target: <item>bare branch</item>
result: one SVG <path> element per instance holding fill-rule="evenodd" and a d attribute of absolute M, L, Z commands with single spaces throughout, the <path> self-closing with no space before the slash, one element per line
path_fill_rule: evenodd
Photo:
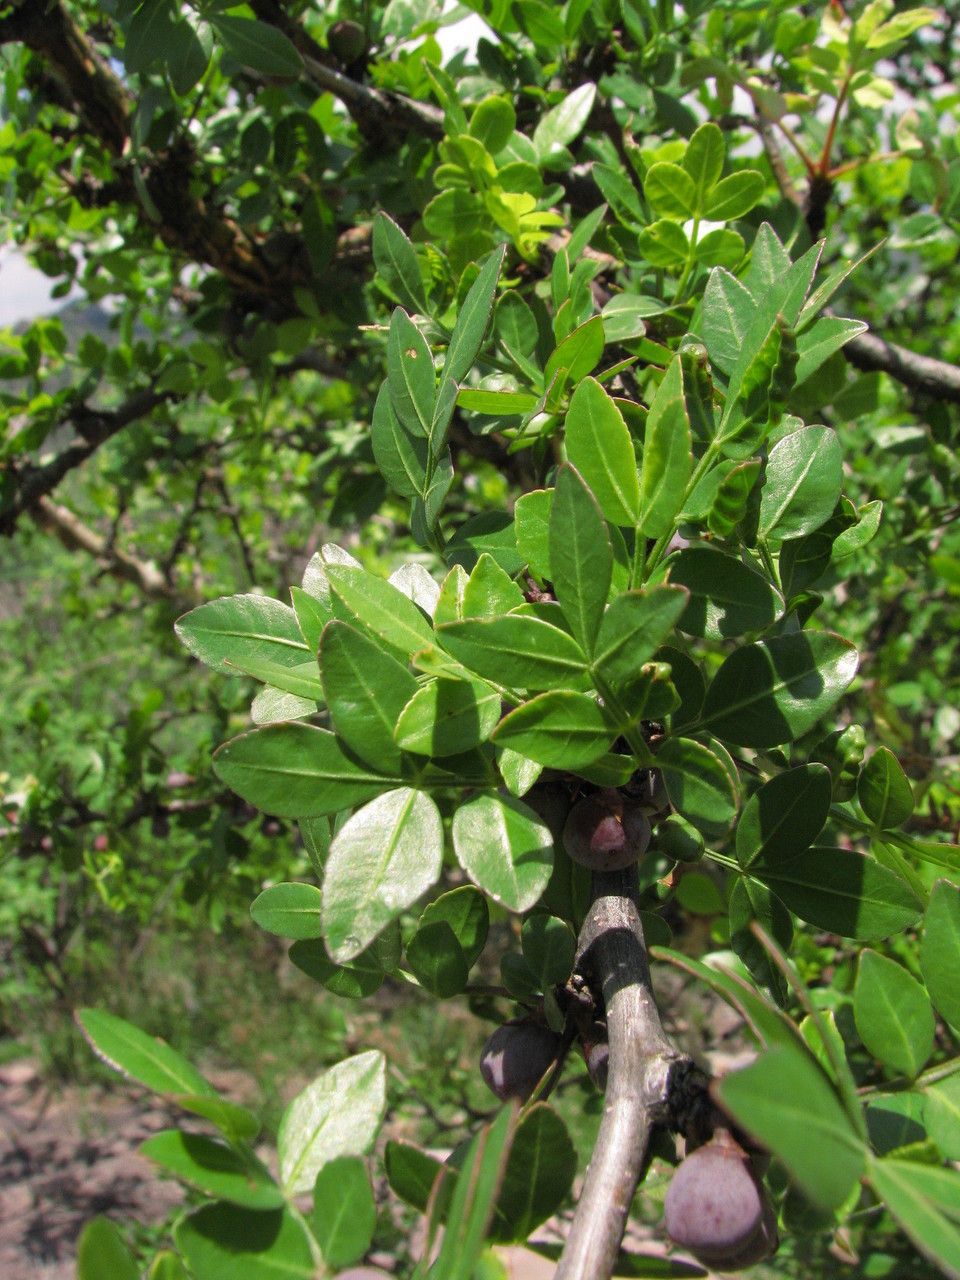
<path fill-rule="evenodd" d="M 960 367 L 934 358 L 918 354 L 871 333 L 862 333 L 851 339 L 843 349 L 848 361 L 863 372 L 883 372 L 913 390 L 941 401 L 960 404 Z"/>
<path fill-rule="evenodd" d="M 621 872 L 593 874 L 593 903 L 581 931 L 578 968 L 604 1003 L 609 1046 L 609 1065 L 604 1114 L 567 1241 L 556 1274 L 556 1280 L 608 1280 L 614 1269 L 632 1200 L 644 1163 L 653 1126 L 672 1121 L 671 1094 L 695 1068 L 664 1033 L 651 986 L 646 949 L 637 903 L 637 867 Z"/>

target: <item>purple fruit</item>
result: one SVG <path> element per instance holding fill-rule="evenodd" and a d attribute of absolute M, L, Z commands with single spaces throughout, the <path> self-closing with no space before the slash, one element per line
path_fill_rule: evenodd
<path fill-rule="evenodd" d="M 744 1151 L 725 1130 L 718 1130 L 709 1143 L 696 1149 L 683 1160 L 673 1175 L 665 1200 L 665 1225 L 667 1233 L 675 1243 L 687 1249 L 703 1264 L 725 1271 L 750 1266 L 773 1253 L 778 1245 L 776 1221 L 761 1184 L 754 1174 Z"/>
<path fill-rule="evenodd" d="M 616 871 L 632 865 L 645 851 L 650 843 L 651 829 L 649 822 L 639 805 L 615 791 L 605 791 L 581 799 L 572 808 L 565 824 L 563 834 L 564 847 L 573 860 L 595 871 Z"/>
<path fill-rule="evenodd" d="M 510 1022 L 496 1029 L 487 1040 L 481 1053 L 480 1064 L 481 1076 L 492 1091 L 502 1102 L 513 1097 L 525 1102 L 558 1056 L 561 1038 L 547 1027 L 526 1019 Z"/>

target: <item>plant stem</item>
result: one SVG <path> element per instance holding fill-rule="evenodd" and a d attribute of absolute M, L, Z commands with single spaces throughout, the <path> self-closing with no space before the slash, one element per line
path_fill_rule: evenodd
<path fill-rule="evenodd" d="M 580 933 L 578 968 L 588 978 L 605 1011 L 609 1046 L 608 1080 L 603 1118 L 569 1234 L 554 1280 L 608 1280 L 614 1270 L 633 1197 L 644 1162 L 653 1125 L 669 1118 L 668 1101 L 675 1069 L 690 1064 L 663 1031 L 651 985 L 646 948 L 637 903 L 638 890 L 637 867 L 619 872 L 593 873 L 593 901 Z"/>

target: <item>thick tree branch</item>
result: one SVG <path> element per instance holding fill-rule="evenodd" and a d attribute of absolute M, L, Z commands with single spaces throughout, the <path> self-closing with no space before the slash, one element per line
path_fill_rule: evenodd
<path fill-rule="evenodd" d="M 696 1069 L 664 1033 L 651 986 L 646 949 L 637 903 L 637 873 L 635 867 L 623 872 L 593 874 L 593 903 L 581 931 L 578 967 L 604 1005 L 609 1045 L 609 1065 L 604 1114 L 568 1238 L 556 1274 L 556 1280 L 608 1280 L 613 1271 L 653 1127 L 674 1120 L 671 1094 L 689 1086 L 684 1083 Z"/>
<path fill-rule="evenodd" d="M 847 360 L 861 371 L 870 372 L 876 371 L 883 372 L 915 391 L 949 403 L 960 404 L 960 368 L 947 362 L 913 352 L 901 346 L 887 341 L 872 333 L 863 333 L 850 340 L 843 349 Z"/>

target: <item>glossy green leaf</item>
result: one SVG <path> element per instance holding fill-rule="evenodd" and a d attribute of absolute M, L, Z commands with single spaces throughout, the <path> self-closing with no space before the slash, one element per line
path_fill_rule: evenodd
<path fill-rule="evenodd" d="M 778 1003 L 785 1004 L 787 991 L 784 976 L 765 948 L 751 930 L 751 925 L 756 921 L 784 952 L 789 952 L 794 936 L 793 920 L 782 900 L 765 885 L 746 877 L 736 879 L 730 892 L 727 906 L 729 915 L 730 945 L 758 983 L 770 989 Z"/>
<path fill-rule="evenodd" d="M 273 662 L 251 657 L 234 660 L 228 659 L 226 665 L 228 671 L 241 672 L 283 692 L 312 703 L 313 708 L 323 698 L 323 690 L 315 661 L 311 659 L 291 667 L 285 667 Z"/>
<path fill-rule="evenodd" d="M 821 764 L 806 764 L 783 772 L 762 785 L 746 802 L 736 831 L 736 856 L 742 867 L 748 867 L 759 859 L 770 865 L 799 856 L 814 842 L 826 823 L 832 799 L 832 780 L 829 770 Z"/>
<path fill-rule="evenodd" d="M 496 417 L 527 414 L 538 406 L 540 397 L 531 393 L 520 391 L 463 388 L 458 392 L 456 402 L 458 406 L 466 410 Z"/>
<path fill-rule="evenodd" d="M 794 740 L 810 730 L 839 699 L 857 671 L 858 657 L 853 645 L 830 632 L 806 632 L 780 636 L 741 647 L 726 659 L 708 689 L 702 720 L 721 740 L 741 746 L 772 746 Z"/>
<path fill-rule="evenodd" d="M 829 519 L 839 498 L 842 484 L 842 450 L 835 432 L 826 427 L 811 426 L 802 428 L 780 439 L 769 453 L 760 504 L 759 535 L 774 542 L 805 535 L 818 528 Z"/>
<path fill-rule="evenodd" d="M 954 1029 L 960 1029 L 960 983 L 956 980 L 960 970 L 960 888 L 946 880 L 938 880 L 933 887 L 925 914 L 923 938 L 920 955 L 921 972 L 928 991 L 937 1010 Z"/>
<path fill-rule="evenodd" d="M 304 641 L 293 609 L 273 599 L 258 595 L 237 595 L 216 600 L 197 607 L 181 617 L 175 625 L 176 634 L 190 652 L 211 668 L 224 674 L 238 674 L 238 667 L 229 665 L 248 659 L 263 660 L 281 667 L 293 667 L 310 660 L 313 654 Z"/>
<path fill-rule="evenodd" d="M 264 686 L 254 698 L 250 711 L 251 719 L 256 726 L 306 718 L 317 712 L 317 699 L 302 698 L 272 686 Z"/>
<path fill-rule="evenodd" d="M 469 969 L 465 955 L 451 927 L 445 920 L 421 925 L 406 944 L 406 958 L 409 969 L 425 989 L 438 998 L 445 999 L 460 994 L 467 984 Z"/>
<path fill-rule="evenodd" d="M 382 791 L 398 779 L 377 773 L 347 754 L 334 734 L 326 730 L 296 722 L 265 726 L 242 735 L 223 745 L 214 755 L 214 771 L 229 787 L 254 806 L 278 817 L 320 817 L 360 803 Z"/>
<path fill-rule="evenodd" d="M 543 990 L 566 981 L 572 971 L 576 948 L 576 938 L 570 925 L 565 921 L 542 911 L 536 911 L 525 920 L 521 932 L 523 959 Z"/>
<path fill-rule="evenodd" d="M 372 248 L 378 275 L 400 304 L 415 312 L 425 314 L 427 309 L 424 297 L 422 276 L 414 247 L 399 226 L 382 210 L 375 215 L 373 225 Z"/>
<path fill-rule="evenodd" d="M 469 128 L 470 136 L 480 140 L 492 157 L 507 145 L 516 127 L 516 115 L 512 102 L 506 97 L 492 94 L 480 101 L 471 114 Z"/>
<path fill-rule="evenodd" d="M 326 569 L 334 600 L 334 611 L 345 621 L 358 623 L 394 650 L 406 661 L 418 649 L 433 642 L 433 631 L 421 610 L 402 592 L 388 582 L 349 565 L 332 564 Z"/>
<path fill-rule="evenodd" d="M 617 735 L 596 701 L 587 695 L 567 690 L 554 690 L 537 696 L 514 710 L 501 720 L 492 738 L 499 745 L 507 745 L 545 766 L 575 771 L 592 763 L 610 749 Z"/>
<path fill-rule="evenodd" d="M 934 1264 L 941 1273 L 956 1280 L 960 1277 L 960 1225 L 957 1206 L 960 1202 L 960 1178 L 955 1171 L 929 1167 L 914 1161 L 888 1158 L 871 1162 L 870 1180 L 876 1192 L 920 1252 Z"/>
<path fill-rule="evenodd" d="M 689 593 L 689 601 L 678 623 L 679 629 L 691 635 L 719 639 L 763 630 L 773 622 L 783 608 L 783 599 L 765 577 L 739 560 L 716 549 L 705 547 L 689 547 L 679 552 L 669 563 L 670 582 L 685 587 Z"/>
<path fill-rule="evenodd" d="M 640 527 L 646 536 L 655 537 L 668 533 L 682 505 L 691 467 L 690 426 L 685 407 L 680 356 L 673 359 L 654 396 L 647 416 L 642 457 Z"/>
<path fill-rule="evenodd" d="M 297 49 L 286 35 L 274 25 L 247 17 L 239 17 L 212 11 L 210 21 L 223 43 L 225 49 L 236 61 L 265 75 L 294 79 L 300 76 L 304 69 L 303 61 Z"/>
<path fill-rule="evenodd" d="M 613 552 L 601 510 L 579 473 L 568 463 L 559 468 L 551 512 L 549 534 L 550 562 L 554 591 L 575 636 L 588 656 L 592 654 L 609 592 L 613 569 Z"/>
<path fill-rule="evenodd" d="M 535 1228 L 552 1216 L 563 1204 L 570 1192 L 577 1169 L 577 1153 L 563 1120 L 551 1107 L 544 1103 L 536 1103 L 522 1117 L 518 1123 L 497 1202 L 490 1237 L 498 1242 L 525 1241 Z"/>
<path fill-rule="evenodd" d="M 528 806 L 511 797 L 481 793 L 461 805 L 454 815 L 452 826 L 453 843 L 458 861 L 474 883 L 492 898 L 514 912 L 526 911 L 539 899 L 549 879 L 553 860 L 553 844 L 549 829 Z"/>
<path fill-rule="evenodd" d="M 442 625 L 437 630 L 437 638 L 452 655 L 480 676 L 495 682 L 520 688 L 545 689 L 567 686 L 582 677 L 586 669 L 585 655 L 575 639 L 566 632 L 534 616 L 512 614 L 500 618 L 472 620 Z"/>
<path fill-rule="evenodd" d="M 592 665 L 599 679 L 619 693 L 627 692 L 641 677 L 642 668 L 653 656 L 665 638 L 671 633 L 686 605 L 688 597 L 683 589 L 669 584 L 640 591 L 631 591 L 615 598 L 604 614 Z"/>
<path fill-rule="evenodd" d="M 204 1207 L 181 1220 L 174 1229 L 174 1239 L 193 1276 L 211 1280 L 312 1280 L 315 1269 L 308 1239 L 301 1223 L 289 1209 L 252 1213 L 249 1209 L 221 1202 Z"/>
<path fill-rule="evenodd" d="M 812 1202 L 826 1209 L 842 1206 L 865 1168 L 866 1151 L 822 1071 L 803 1051 L 783 1043 L 764 1052 L 752 1065 L 725 1076 L 718 1086 L 722 1104 L 744 1128 L 783 1161 L 794 1180 Z"/>
<path fill-rule="evenodd" d="M 484 895 L 471 885 L 463 885 L 441 895 L 425 907 L 419 921 L 420 927 L 442 921 L 450 926 L 466 958 L 468 967 L 473 965 L 482 951 L 486 942 L 489 925 L 489 912 Z"/>
<path fill-rule="evenodd" d="M 762 200 L 766 185 L 765 179 L 759 171 L 747 169 L 737 172 L 718 182 L 710 192 L 703 214 L 708 221 L 729 221 L 740 218 L 751 210 Z"/>
<path fill-rule="evenodd" d="M 926 1063 L 933 1049 L 935 1021 L 931 1003 L 923 987 L 902 966 L 871 950 L 861 952 L 855 988 L 853 1008 L 858 1032 L 869 1052 L 891 1069 L 908 1076 L 916 1076 Z"/>
<path fill-rule="evenodd" d="M 293 585 L 290 590 L 292 604 L 303 639 L 310 653 L 316 656 L 323 627 L 332 619 L 332 611 L 325 603 L 301 588 Z"/>
<path fill-rule="evenodd" d="M 350 999 L 363 999 L 377 991 L 384 981 L 387 962 L 392 958 L 385 953 L 393 949 L 389 946 L 390 932 L 389 928 L 349 964 L 338 966 L 330 959 L 322 942 L 317 939 L 304 940 L 294 943 L 288 954 L 292 963 L 309 977 L 334 994 Z"/>
<path fill-rule="evenodd" d="M 922 906 L 909 886 L 895 874 L 871 859 L 853 851 L 840 848 L 814 847 L 787 861 L 778 860 L 773 866 L 755 861 L 750 871 L 771 887 L 792 911 L 808 923 L 841 936 L 870 941 L 890 936 L 914 924 L 920 916 Z"/>
<path fill-rule="evenodd" d="M 294 940 L 320 937 L 321 933 L 320 920 L 321 892 L 315 885 L 299 882 L 287 882 L 271 886 L 261 892 L 251 905 L 250 912 L 253 919 L 260 927 L 273 934 Z"/>
<path fill-rule="evenodd" d="M 711 359 L 724 374 L 730 374 L 736 363 L 748 332 L 754 321 L 756 310 L 754 299 L 743 284 L 723 268 L 716 268 L 710 273 L 701 304 L 699 333 L 705 343 Z"/>
<path fill-rule="evenodd" d="M 627 427 L 615 402 L 594 378 L 586 378 L 578 384 L 572 396 L 565 420 L 565 441 L 568 459 L 583 477 L 599 504 L 605 518 L 613 524 L 631 526 L 636 524 L 639 512 L 640 492 L 635 449 Z"/>
<path fill-rule="evenodd" d="M 926 1086 L 923 1092 L 923 1114 L 927 1129 L 946 1159 L 954 1161 L 960 1160 L 960 1073 L 955 1073 L 946 1078 Z"/>
<path fill-rule="evenodd" d="M 670 736 L 662 743 L 656 758 L 673 808 L 710 839 L 721 836 L 728 830 L 737 812 L 738 800 L 737 789 L 722 758 L 703 744 L 688 738 Z"/>
<path fill-rule="evenodd" d="M 310 1227 L 320 1247 L 324 1261 L 330 1267 L 344 1267 L 359 1260 L 370 1247 L 376 1225 L 377 1213 L 376 1205 L 364 1162 L 358 1156 L 344 1155 L 330 1160 L 318 1172 L 313 1190 L 313 1211 L 308 1219 Z"/>
<path fill-rule="evenodd" d="M 429 440 L 437 396 L 435 370 L 430 349 L 420 330 L 401 307 L 394 310 L 390 323 L 387 346 L 387 379 L 392 407 L 402 426 L 414 436 Z"/>
<path fill-rule="evenodd" d="M 865 322 L 831 316 L 822 318 L 798 336 L 798 359 L 796 377 L 798 385 L 808 378 L 836 352 L 841 350 L 852 338 L 865 331 L 868 327 Z"/>
<path fill-rule="evenodd" d="M 369 1151 L 379 1130 L 386 1108 L 386 1066 L 383 1054 L 378 1051 L 368 1051 L 342 1060 L 320 1075 L 289 1103 L 280 1121 L 277 1142 L 282 1184 L 288 1196 L 312 1191 L 318 1172 L 331 1160 L 344 1155 L 363 1156 Z"/>
<path fill-rule="evenodd" d="M 117 1225 L 105 1217 L 96 1217 L 85 1224 L 79 1238 L 77 1246 L 77 1280 L 104 1280 L 108 1277 L 112 1280 L 139 1280 L 140 1272 L 124 1242 Z"/>
<path fill-rule="evenodd" d="M 561 388 L 568 382 L 575 384 L 594 371 L 602 357 L 605 339 L 602 320 L 599 316 L 594 316 L 567 336 L 557 347 L 548 358 L 544 371 L 544 386 L 549 388 L 556 379 L 556 386 Z"/>
<path fill-rule="evenodd" d="M 708 194 L 721 178 L 725 154 L 725 146 L 721 130 L 716 124 L 709 122 L 699 126 L 690 138 L 682 160 L 682 167 L 692 180 L 694 189 L 694 209 L 697 214 L 702 215 L 706 209 Z"/>
<path fill-rule="evenodd" d="M 553 488 L 533 490 L 522 495 L 515 505 L 514 514 L 518 549 L 532 573 L 543 579 L 550 579 L 549 546 L 549 524 L 554 492 Z"/>
<path fill-rule="evenodd" d="M 76 1018 L 82 1031 L 96 1054 L 111 1067 L 157 1093 L 166 1095 L 190 1094 L 218 1097 L 216 1091 L 192 1064 L 160 1038 L 151 1036 L 123 1019 L 100 1009 L 84 1008 L 77 1011 Z"/>
<path fill-rule="evenodd" d="M 487 617 L 505 614 L 524 603 L 524 596 L 520 587 L 487 552 L 480 555 L 471 572 L 462 594 L 461 618 L 465 619 L 476 617 Z"/>
<path fill-rule="evenodd" d="M 498 692 L 479 681 L 438 679 L 421 686 L 404 707 L 397 720 L 395 734 L 397 743 L 405 750 L 438 758 L 454 755 L 478 745 L 488 738 L 500 718 L 501 700 Z"/>
<path fill-rule="evenodd" d="M 502 245 L 486 259 L 463 301 L 445 357 L 442 373 L 442 382 L 458 383 L 473 366 L 481 347 L 490 320 L 505 249 Z"/>
<path fill-rule="evenodd" d="M 428 794 L 404 787 L 382 794 L 354 814 L 334 836 L 326 866 L 322 894 L 323 936 L 332 959 L 343 964 L 357 957 L 386 926 L 436 882 L 442 865 L 443 833 L 439 811 Z"/>
<path fill-rule="evenodd" d="M 682 226 L 668 218 L 662 218 L 646 226 L 637 237 L 637 248 L 645 259 L 654 267 L 679 270 L 688 258 L 690 247 L 688 237 Z"/>
<path fill-rule="evenodd" d="M 406 497 L 423 496 L 427 489 L 427 474 L 429 447 L 427 440 L 404 425 L 394 408 L 388 384 L 384 382 L 377 396 L 371 419 L 371 443 L 375 459 L 387 483 L 396 493 Z"/>
<path fill-rule="evenodd" d="M 534 129 L 532 140 L 539 162 L 543 167 L 552 168 L 561 157 L 565 148 L 578 137 L 586 124 L 596 96 L 596 85 L 587 82 L 571 92 L 557 105 L 543 115 Z"/>
<path fill-rule="evenodd" d="M 486 1239 L 496 1199 L 502 1184 L 506 1164 L 513 1138 L 516 1114 L 515 1108 L 505 1106 L 491 1123 L 479 1131 L 469 1144 L 450 1204 L 442 1246 L 434 1267 L 436 1276 L 449 1280 L 472 1280 Z"/>
<path fill-rule="evenodd" d="M 283 1204 L 283 1195 L 264 1165 L 255 1157 L 199 1134 L 182 1132 L 178 1130 L 165 1130 L 154 1135 L 141 1144 L 140 1153 L 180 1180 L 203 1191 L 205 1195 L 256 1210 L 277 1209 Z"/>
<path fill-rule="evenodd" d="M 878 829 L 887 830 L 901 826 L 913 813 L 914 804 L 911 786 L 898 760 L 888 748 L 881 746 L 871 756 L 861 770 L 857 785 L 857 796 L 864 813 Z"/>

